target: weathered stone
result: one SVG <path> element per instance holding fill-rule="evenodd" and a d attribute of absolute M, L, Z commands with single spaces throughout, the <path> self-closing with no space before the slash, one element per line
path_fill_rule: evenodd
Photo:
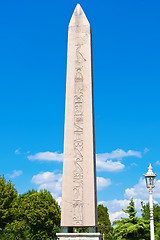
<path fill-rule="evenodd" d="M 68 227 L 97 226 L 97 204 L 96 181 L 95 158 L 94 121 L 93 94 L 92 71 L 91 31 L 90 25 L 80 5 L 78 3 L 70 21 L 68 35 L 67 73 L 66 88 L 65 124 L 64 143 L 63 179 L 62 196 L 62 204 L 61 227 Z"/>

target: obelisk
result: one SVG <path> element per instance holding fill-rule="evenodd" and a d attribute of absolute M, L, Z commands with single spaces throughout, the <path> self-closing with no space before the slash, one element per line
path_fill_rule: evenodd
<path fill-rule="evenodd" d="M 93 87 L 92 76 L 92 53 L 91 32 L 90 25 L 80 5 L 77 4 L 69 24 L 68 35 L 67 73 L 66 86 L 65 124 L 64 141 L 63 179 L 62 194 L 62 203 L 61 226 L 62 228 L 66 229 L 70 227 L 97 227 L 97 204 L 96 181 L 95 150 L 94 127 Z"/>

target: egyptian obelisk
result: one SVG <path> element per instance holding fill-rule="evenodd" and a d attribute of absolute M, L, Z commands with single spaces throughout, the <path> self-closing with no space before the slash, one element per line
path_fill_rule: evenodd
<path fill-rule="evenodd" d="M 61 227 L 65 229 L 72 227 L 97 227 L 97 202 L 96 181 L 95 150 L 94 127 L 93 87 L 92 76 L 92 53 L 91 32 L 90 25 L 80 5 L 77 4 L 69 24 L 68 35 L 67 71 L 66 84 L 66 94 L 65 117 L 64 146 L 63 175 L 62 200 Z"/>

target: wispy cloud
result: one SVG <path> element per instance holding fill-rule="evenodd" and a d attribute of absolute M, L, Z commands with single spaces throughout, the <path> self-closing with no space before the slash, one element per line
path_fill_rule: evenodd
<path fill-rule="evenodd" d="M 160 165 L 160 161 L 156 161 L 155 165 L 159 166 Z"/>
<path fill-rule="evenodd" d="M 21 148 L 19 148 L 17 149 L 13 152 L 17 155 L 21 154 L 20 153 Z"/>
<path fill-rule="evenodd" d="M 108 179 L 101 177 L 97 177 L 97 189 L 100 190 L 101 190 L 111 185 L 111 183 L 112 183 L 110 179 Z"/>
<path fill-rule="evenodd" d="M 144 149 L 144 153 L 146 153 L 150 150 L 147 148 L 146 148 Z"/>
<path fill-rule="evenodd" d="M 130 164 L 132 165 L 130 166 L 136 166 L 138 165 L 134 162 Z"/>
<path fill-rule="evenodd" d="M 8 174 L 8 175 L 10 178 L 14 178 L 19 176 L 23 174 L 22 170 L 13 170 L 12 174 Z"/>
<path fill-rule="evenodd" d="M 45 152 L 41 152 L 37 153 L 34 155 L 30 155 L 29 154 L 28 159 L 33 161 L 35 160 L 44 161 L 57 161 L 62 162 L 63 160 L 63 154 L 61 153 L 55 152 L 51 152 L 47 151 Z"/>

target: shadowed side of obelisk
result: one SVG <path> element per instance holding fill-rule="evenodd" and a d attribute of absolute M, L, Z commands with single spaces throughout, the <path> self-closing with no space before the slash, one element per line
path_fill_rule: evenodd
<path fill-rule="evenodd" d="M 68 37 L 67 69 L 66 90 L 65 121 L 64 146 L 63 175 L 62 198 L 62 203 L 61 226 L 64 227 L 81 227 L 86 226 L 93 227 L 97 226 L 97 204 L 96 185 L 95 162 L 94 122 L 93 109 L 93 95 L 92 72 L 91 39 L 91 34 L 90 25 L 80 5 L 78 4 L 75 9 L 69 24 Z"/>

